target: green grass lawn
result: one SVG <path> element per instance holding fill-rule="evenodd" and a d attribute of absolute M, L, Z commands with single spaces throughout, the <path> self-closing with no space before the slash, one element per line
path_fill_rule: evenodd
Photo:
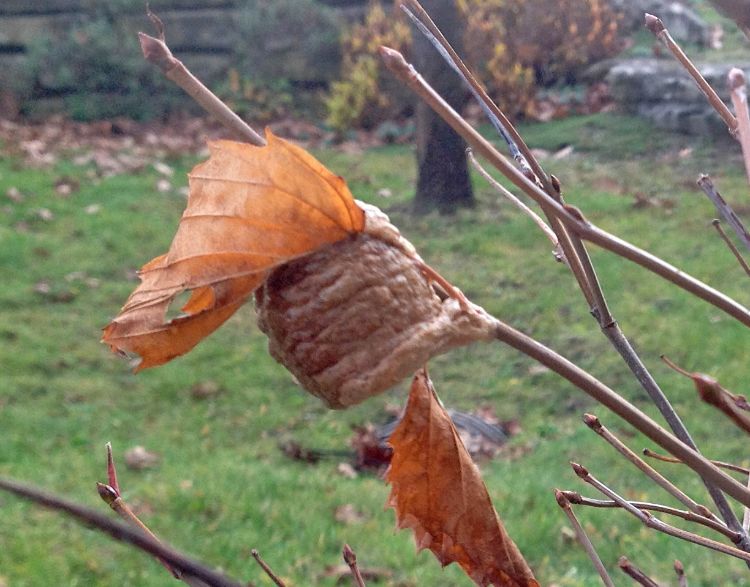
<path fill-rule="evenodd" d="M 268 356 L 250 305 L 186 357 L 134 376 L 125 362 L 99 343 L 100 330 L 117 312 L 135 284 L 132 270 L 167 249 L 185 202 L 179 192 L 159 193 L 154 169 L 92 181 L 83 169 L 64 162 L 52 170 L 26 169 L 13 157 L 0 160 L 0 264 L 4 277 L 0 297 L 0 471 L 105 511 L 93 483 L 106 480 L 104 444 L 110 440 L 120 461 L 125 450 L 139 444 L 161 455 L 158 467 L 141 471 L 119 467 L 125 497 L 162 538 L 243 580 L 271 585 L 249 556 L 253 547 L 292 585 L 334 585 L 325 569 L 339 563 L 342 544 L 351 543 L 363 565 L 391 569 L 386 585 L 471 585 L 455 565 L 443 570 L 429 552 L 416 553 L 408 531 L 394 531 L 394 513 L 383 509 L 389 490 L 376 476 L 364 474 L 353 480 L 337 474 L 337 459 L 310 465 L 288 460 L 277 447 L 287 439 L 320 449 L 346 449 L 353 425 L 383 420 L 385 404 L 403 404 L 409 383 L 346 412 L 332 412 L 296 387 L 290 375 Z M 597 498 L 573 476 L 567 461 L 578 460 L 626 497 L 675 504 L 581 425 L 580 415 L 591 410 L 638 450 L 648 443 L 578 390 L 511 349 L 495 344 L 458 350 L 433 361 L 430 371 L 444 403 L 461 410 L 490 405 L 502 420 L 519 419 L 522 429 L 497 459 L 481 464 L 489 491 L 509 531 L 545 585 L 598 585 L 597 575 L 580 548 L 561 531 L 567 524 L 552 495 L 553 487 L 576 489 Z M 549 244 L 533 225 L 477 180 L 477 207 L 450 217 L 409 215 L 406 205 L 413 195 L 414 165 L 410 147 L 381 147 L 356 156 L 328 150 L 316 153 L 332 170 L 346 177 L 355 196 L 384 208 L 428 262 L 485 308 L 563 353 L 654 415 L 654 410 L 596 326 L 566 269 L 552 259 Z M 726 196 L 745 212 L 747 188 L 735 146 L 728 141 L 712 147 L 687 138 L 663 136 L 638 120 L 612 115 L 596 115 L 523 128 L 531 146 L 551 151 L 572 143 L 573 156 L 544 162 L 561 179 L 567 198 L 600 225 L 747 302 L 746 278 L 709 224 L 716 213 L 693 184 L 699 172 L 711 172 Z M 746 379 L 747 331 L 719 311 L 610 254 L 591 249 L 612 310 L 710 457 L 746 462 L 746 437 L 697 400 L 691 384 L 659 363 L 661 352 L 688 368 L 719 376 L 726 387 L 742 392 Z M 71 521 L 0 494 L 0 585 L 174 585 L 174 581 L 156 562 Z M 675 584 L 670 566 L 676 557 L 684 561 L 691 585 L 750 585 L 745 565 L 647 530 L 622 512 L 578 511 L 617 582 L 616 558 L 624 554 L 655 577 Z M 700 482 L 679 467 L 660 467 L 699 502 L 709 503 Z M 81 189 L 65 198 L 55 192 L 54 182 L 63 175 L 80 179 Z M 336 521 L 334 511 L 351 503 L 363 517 L 350 525 Z M 196 400 L 190 389 L 203 382 L 215 382 L 220 393 Z M 169 161 L 183 178 L 194 160 Z M 22 191 L 20 203 L 1 196 L 12 186 Z"/>

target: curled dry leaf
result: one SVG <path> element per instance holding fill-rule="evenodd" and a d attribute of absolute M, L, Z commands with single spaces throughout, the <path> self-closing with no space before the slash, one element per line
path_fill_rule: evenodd
<path fill-rule="evenodd" d="M 429 548 L 444 566 L 456 561 L 477 585 L 503 587 L 530 587 L 539 585 L 517 547 L 505 530 L 493 506 L 479 472 L 461 441 L 449 416 L 440 403 L 425 370 L 420 370 L 414 377 L 406 411 L 402 420 L 390 439 L 394 452 L 386 479 L 393 487 L 388 503 L 396 510 L 398 526 L 413 529 L 418 549 Z"/>
<path fill-rule="evenodd" d="M 432 356 L 463 344 L 492 338 L 496 323 L 480 308 L 472 304 L 421 260 L 414 248 L 376 207 L 355 201 L 342 178 L 333 174 L 305 151 L 267 132 L 268 145 L 261 147 L 225 141 L 210 144 L 211 158 L 191 171 L 189 202 L 169 251 L 142 267 L 141 282 L 113 322 L 105 329 L 103 340 L 115 350 L 136 353 L 143 358 L 137 369 L 159 365 L 185 353 L 230 317 L 255 292 L 259 328 L 268 335 L 270 354 L 289 369 L 304 388 L 335 409 L 351 406 L 400 382 Z M 176 296 L 185 291 L 192 292 L 179 317 L 169 320 L 165 317 Z"/>

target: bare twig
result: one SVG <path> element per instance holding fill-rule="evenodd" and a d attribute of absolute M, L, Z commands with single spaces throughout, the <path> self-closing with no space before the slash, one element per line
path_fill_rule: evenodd
<path fill-rule="evenodd" d="M 487 170 L 478 162 L 471 149 L 467 149 L 467 154 L 472 165 L 494 189 L 507 199 L 523 213 L 529 217 L 542 231 L 552 244 L 557 255 L 561 255 L 560 246 L 557 237 L 553 230 L 547 225 L 541 217 L 532 210 L 511 192 L 491 176 Z"/>
<path fill-rule="evenodd" d="M 101 499 L 111 507 L 122 519 L 136 527 L 156 541 L 161 541 L 150 529 L 133 511 L 122 497 L 117 477 L 117 473 L 112 451 L 111 443 L 106 443 L 108 484 L 96 483 L 97 491 Z M 157 557 L 160 563 L 176 578 L 193 587 L 205 587 L 205 582 L 193 576 L 186 574 L 175 568 L 167 561 Z"/>
<path fill-rule="evenodd" d="M 667 455 L 663 455 L 644 447 L 643 452 L 644 456 L 669 463 L 680 464 L 685 464 L 680 459 Z M 712 463 L 718 467 L 722 468 L 747 475 L 750 475 L 750 469 L 731 463 L 715 460 L 711 460 Z"/>
<path fill-rule="evenodd" d="M 741 253 L 728 236 L 724 230 L 719 219 L 713 219 L 712 224 L 726 245 L 735 257 L 738 262 L 747 275 L 750 276 L 750 267 L 743 257 Z"/>
<path fill-rule="evenodd" d="M 621 556 L 618 562 L 619 568 L 636 582 L 644 587 L 660 587 L 659 584 L 649 577 L 640 569 L 628 560 L 626 556 Z"/>
<path fill-rule="evenodd" d="M 728 223 L 745 247 L 750 251 L 750 235 L 737 215 L 718 191 L 710 177 L 704 174 L 699 177 L 697 181 L 698 185 L 712 202 L 723 219 Z"/>
<path fill-rule="evenodd" d="M 628 460 L 652 480 L 689 509 L 699 515 L 719 522 L 718 518 L 704 506 L 696 502 L 657 471 L 649 465 L 605 427 L 595 415 L 585 413 L 583 420 L 588 427 L 607 442 Z"/>
<path fill-rule="evenodd" d="M 736 136 L 738 123 L 736 119 L 715 91 L 705 79 L 691 60 L 674 40 L 660 18 L 648 13 L 645 16 L 645 25 L 672 54 L 694 80 L 711 105 L 725 122 L 731 135 Z"/>
<path fill-rule="evenodd" d="M 728 74 L 728 83 L 730 90 L 730 97 L 734 108 L 737 121 L 737 127 L 747 178 L 750 183 L 750 115 L 748 111 L 747 91 L 745 77 L 744 73 L 740 68 L 733 67 Z"/>
<path fill-rule="evenodd" d="M 149 9 L 148 14 L 157 29 L 160 38 L 155 38 L 144 33 L 139 33 L 140 44 L 145 59 L 160 69 L 166 77 L 185 91 L 202 107 L 220 122 L 237 137 L 242 140 L 258 146 L 264 146 L 266 141 L 215 95 L 186 68 L 183 63 L 173 56 L 164 39 L 164 27 L 160 20 Z"/>
<path fill-rule="evenodd" d="M 253 557 L 258 564 L 277 587 L 286 587 L 284 582 L 280 579 L 268 565 L 261 557 L 257 549 L 252 549 L 251 553 Z"/>
<path fill-rule="evenodd" d="M 557 217 L 576 234 L 643 267 L 715 306 L 744 324 L 750 327 L 750 311 L 731 298 L 649 253 L 597 227 L 586 220 L 578 210 L 571 206 L 564 206 L 551 198 L 536 185 L 529 180 L 485 139 L 464 120 L 425 82 L 412 66 L 408 64 L 399 52 L 389 48 L 381 47 L 380 54 L 387 67 L 427 103 L 478 153 L 484 157 L 518 187 L 541 205 L 545 212 Z"/>
<path fill-rule="evenodd" d="M 601 577 L 603 584 L 607 587 L 614 587 L 614 584 L 602 562 L 595 548 L 591 542 L 587 534 L 575 515 L 568 500 L 565 492 L 555 489 L 555 496 L 558 504 L 563 510 L 573 527 L 579 542 L 589 557 Z"/>
<path fill-rule="evenodd" d="M 678 587 L 688 587 L 687 577 L 686 577 L 683 564 L 678 560 L 674 560 L 674 569 L 678 579 Z"/>
<path fill-rule="evenodd" d="M 359 569 L 356 555 L 349 545 L 345 543 L 343 550 L 343 558 L 349 567 L 355 583 L 358 587 L 366 587 L 365 582 Z"/>
<path fill-rule="evenodd" d="M 740 559 L 749 562 L 750 554 L 744 551 L 697 534 L 692 533 L 670 525 L 655 517 L 647 511 L 641 510 L 633 505 L 588 472 L 585 467 L 577 463 L 571 463 L 574 472 L 583 480 L 619 504 L 621 508 L 630 513 L 637 518 L 647 527 L 663 533 Z"/>
<path fill-rule="evenodd" d="M 11 479 L 0 477 L 0 489 L 4 490 L 52 510 L 66 514 L 87 526 L 92 526 L 115 539 L 133 546 L 159 559 L 166 561 L 174 568 L 187 575 L 193 576 L 213 587 L 242 587 L 242 584 L 212 569 L 146 534 L 139 528 L 135 528 L 128 524 L 113 520 L 101 513 L 34 487 L 26 485 Z"/>
<path fill-rule="evenodd" d="M 716 379 L 705 374 L 695 372 L 691 373 L 678 366 L 666 357 L 662 356 L 662 360 L 672 369 L 692 379 L 701 399 L 706 403 L 717 408 L 732 420 L 741 429 L 750 434 L 750 405 L 744 396 L 734 394 L 722 387 Z"/>
<path fill-rule="evenodd" d="M 740 533 L 730 530 L 721 522 L 706 517 L 687 510 L 682 510 L 661 504 L 648 502 L 634 501 L 628 501 L 631 505 L 641 510 L 645 510 L 658 512 L 681 518 L 687 521 L 699 524 L 722 534 L 734 542 L 735 544 L 741 540 Z M 620 504 L 612 500 L 603 500 L 588 498 L 575 491 L 562 491 L 564 495 L 571 504 L 597 508 L 621 508 Z"/>

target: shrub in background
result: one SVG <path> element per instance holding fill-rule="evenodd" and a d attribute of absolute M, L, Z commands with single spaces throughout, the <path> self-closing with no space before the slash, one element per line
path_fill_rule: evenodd
<path fill-rule="evenodd" d="M 127 9 L 127 2 L 113 2 L 95 9 L 77 25 L 59 37 L 45 38 L 32 44 L 29 51 L 30 70 L 35 82 L 34 94 L 38 97 L 59 97 L 65 102 L 65 109 L 74 119 L 91 120 L 122 116 L 140 120 L 164 116 L 180 104 L 187 105 L 187 100 L 152 66 L 144 61 L 138 43 L 132 32 L 124 26 L 122 17 Z"/>
<path fill-rule="evenodd" d="M 616 54 L 622 46 L 618 33 L 618 15 L 605 0 L 560 0 L 554 3 L 543 0 L 455 0 L 467 24 L 465 36 L 465 60 L 487 87 L 489 93 L 505 112 L 516 117 L 534 113 L 534 96 L 538 89 L 559 82 L 572 82 L 583 67 L 591 63 Z M 386 44 L 407 53 L 411 38 L 406 19 L 396 7 L 384 8 L 381 2 L 372 0 L 365 24 L 352 27 L 342 38 L 343 62 L 341 81 L 334 83 L 329 100 L 329 122 L 338 130 L 357 125 L 372 125 L 386 119 L 403 106 L 381 90 L 381 68 L 377 62 L 367 63 L 379 45 Z"/>
<path fill-rule="evenodd" d="M 334 10 L 314 0 L 245 0 L 239 7 L 236 22 L 236 38 L 233 62 L 237 73 L 230 73 L 228 82 L 219 92 L 243 116 L 256 120 L 263 120 L 280 116 L 295 111 L 315 110 L 316 102 L 320 111 L 321 96 L 330 81 L 338 76 L 341 60 L 340 36 L 344 24 Z"/>
<path fill-rule="evenodd" d="M 377 51 L 381 45 L 386 45 L 408 55 L 408 48 L 411 42 L 411 31 L 396 3 L 386 8 L 378 0 L 370 3 L 364 23 L 356 24 L 343 34 L 341 40 L 342 54 L 342 78 L 332 84 L 327 103 L 329 124 L 339 131 L 358 126 L 366 128 L 374 126 L 380 122 L 394 118 L 404 109 L 404 104 L 412 102 L 409 94 L 397 90 L 391 76 L 381 68 Z"/>

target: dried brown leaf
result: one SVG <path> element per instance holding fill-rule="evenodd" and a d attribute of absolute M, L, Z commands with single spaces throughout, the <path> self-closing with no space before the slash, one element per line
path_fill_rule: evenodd
<path fill-rule="evenodd" d="M 210 143 L 211 158 L 196 166 L 190 175 L 190 192 L 188 204 L 168 253 L 152 260 L 140 272 L 141 283 L 128 300 L 118 316 L 104 331 L 103 339 L 113 350 L 133 352 L 142 357 L 138 370 L 161 364 L 187 352 L 230 317 L 264 281 L 271 269 L 363 230 L 365 214 L 355 203 L 343 179 L 333 174 L 304 150 L 267 132 L 268 145 L 261 147 L 228 141 Z M 182 308 L 183 315 L 166 321 L 167 311 L 174 298 L 183 291 L 191 291 L 191 297 Z"/>
<path fill-rule="evenodd" d="M 404 418 L 389 439 L 394 452 L 386 479 L 393 487 L 388 503 L 396 510 L 398 527 L 412 527 L 418 549 L 429 548 L 444 566 L 456 561 L 477 585 L 503 587 L 530 587 L 539 585 L 517 547 L 505 530 L 493 506 L 479 472 L 461 441 L 449 416 L 438 400 L 426 371 L 422 369 L 415 374 Z"/>

